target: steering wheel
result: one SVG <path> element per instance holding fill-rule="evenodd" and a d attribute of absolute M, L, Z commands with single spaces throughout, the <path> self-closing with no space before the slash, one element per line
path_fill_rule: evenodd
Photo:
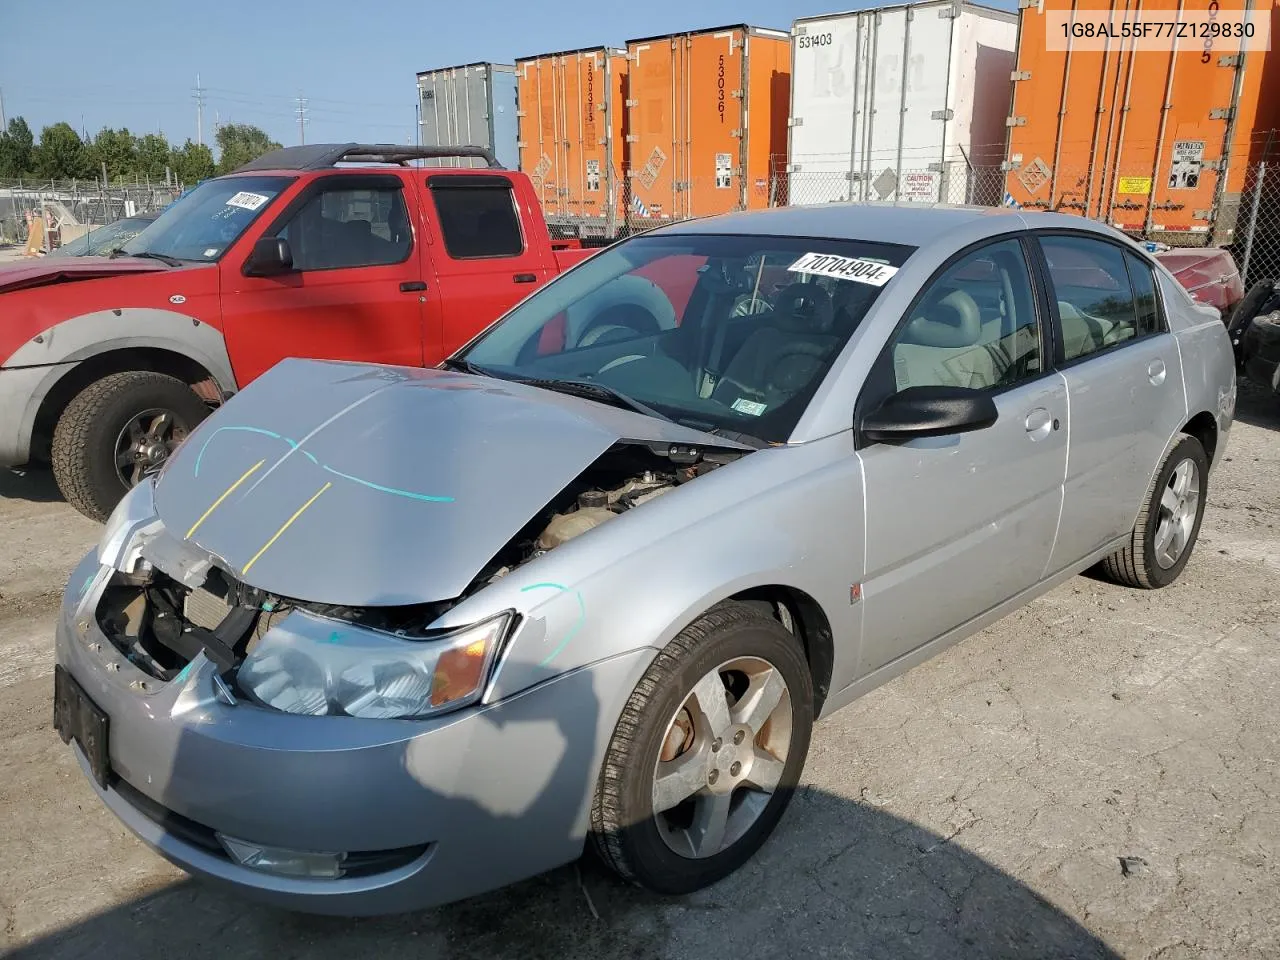
<path fill-rule="evenodd" d="M 774 307 L 768 300 L 760 296 L 754 297 L 744 294 L 736 300 L 730 312 L 730 316 L 739 317 L 774 312 Z"/>
<path fill-rule="evenodd" d="M 621 324 L 599 323 L 589 328 L 579 340 L 577 346 L 583 347 L 599 343 L 615 342 L 622 340 L 633 339 L 640 334 L 635 328 Z"/>

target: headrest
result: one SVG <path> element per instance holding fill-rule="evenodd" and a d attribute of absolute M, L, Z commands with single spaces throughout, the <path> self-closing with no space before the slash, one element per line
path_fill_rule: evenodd
<path fill-rule="evenodd" d="M 823 287 L 815 283 L 802 283 L 796 282 L 785 287 L 773 297 L 774 313 L 771 324 L 784 331 L 804 333 L 827 333 L 831 330 L 834 314 L 831 297 Z"/>
<path fill-rule="evenodd" d="M 982 333 L 981 312 L 971 296 L 962 290 L 953 290 L 947 293 L 930 298 L 922 305 L 918 314 L 909 321 L 899 342 L 933 347 L 956 348 L 972 346 L 980 341 Z"/>

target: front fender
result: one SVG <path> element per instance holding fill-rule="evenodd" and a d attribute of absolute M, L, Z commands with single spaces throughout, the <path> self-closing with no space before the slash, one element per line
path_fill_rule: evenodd
<path fill-rule="evenodd" d="M 224 336 L 216 326 L 177 311 L 155 308 L 120 308 L 83 314 L 55 324 L 22 345 L 5 363 L 6 368 L 46 366 L 76 363 L 110 351 L 134 348 L 162 349 L 188 357 L 208 371 L 224 394 L 234 393 L 236 384 Z"/>
<path fill-rule="evenodd" d="M 861 625 L 860 608 L 850 603 L 850 585 L 861 580 L 864 562 L 861 468 L 848 433 L 803 445 L 755 452 L 609 521 L 512 572 L 450 610 L 434 626 L 458 626 L 510 607 L 521 613 L 521 623 L 508 646 L 488 694 L 489 701 L 504 698 L 561 673 L 645 648 L 659 650 L 702 612 L 722 600 L 754 587 L 778 584 L 804 591 L 823 608 L 836 638 L 832 689 L 848 683 L 856 668 Z"/>

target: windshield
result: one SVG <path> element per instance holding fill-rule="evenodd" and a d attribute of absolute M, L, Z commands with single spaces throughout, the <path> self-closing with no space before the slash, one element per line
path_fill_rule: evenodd
<path fill-rule="evenodd" d="M 587 383 L 605 387 L 672 420 L 699 429 L 743 434 L 770 442 L 785 442 L 826 373 L 887 282 L 915 248 L 873 242 L 751 236 L 655 234 L 633 238 L 600 252 L 527 299 L 455 356 L 477 372 L 510 379 Z"/>
<path fill-rule="evenodd" d="M 62 245 L 51 252 L 50 256 L 100 256 L 109 254 L 140 232 L 152 221 L 140 218 L 127 218 L 97 228 L 71 242 Z"/>
<path fill-rule="evenodd" d="M 216 261 L 295 178 L 280 176 L 239 176 L 206 181 L 172 204 L 146 229 L 123 245 L 120 250 L 122 255 L 150 254 L 190 261 Z"/>

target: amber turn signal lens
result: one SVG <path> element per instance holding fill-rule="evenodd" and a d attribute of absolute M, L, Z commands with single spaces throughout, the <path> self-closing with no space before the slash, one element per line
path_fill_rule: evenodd
<path fill-rule="evenodd" d="M 483 679 L 487 647 L 486 641 L 482 639 L 463 647 L 447 651 L 440 656 L 436 665 L 430 702 L 432 707 L 438 707 L 463 698 L 474 692 Z"/>

